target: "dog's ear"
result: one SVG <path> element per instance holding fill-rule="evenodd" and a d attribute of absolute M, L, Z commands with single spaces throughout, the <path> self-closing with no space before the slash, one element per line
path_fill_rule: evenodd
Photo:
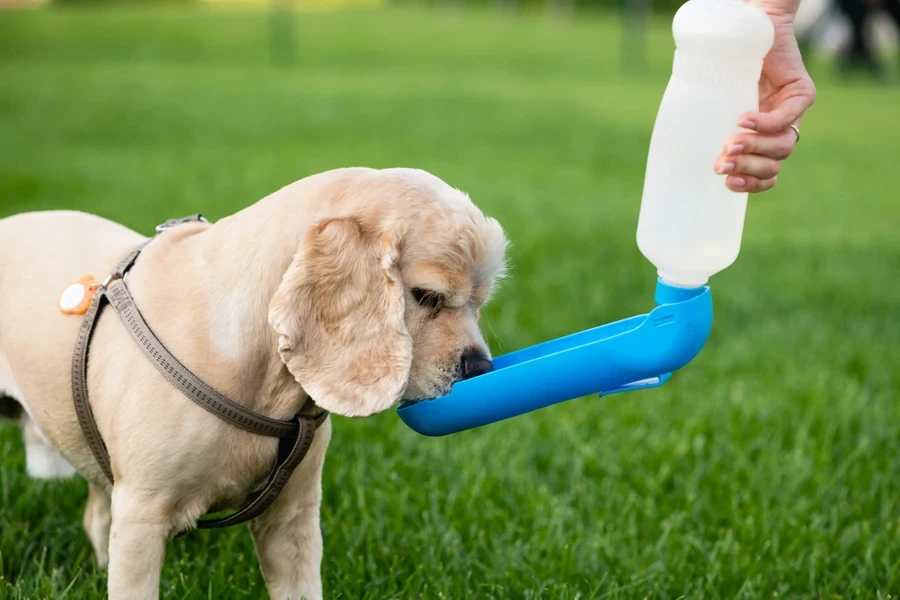
<path fill-rule="evenodd" d="M 344 416 L 366 416 L 388 409 L 401 398 L 407 384 L 412 357 L 412 342 L 404 322 L 404 290 L 399 271 L 399 236 L 372 232 L 355 218 L 323 220 L 307 233 L 270 304 L 269 321 L 277 333 L 279 354 L 290 372 L 319 407 Z"/>

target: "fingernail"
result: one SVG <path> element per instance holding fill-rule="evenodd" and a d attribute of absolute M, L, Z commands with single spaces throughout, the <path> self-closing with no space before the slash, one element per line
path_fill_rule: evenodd
<path fill-rule="evenodd" d="M 743 188 L 746 183 L 745 179 L 740 177 L 732 177 L 727 180 L 728 186 L 734 188 Z"/>
<path fill-rule="evenodd" d="M 745 119 L 747 118 L 739 120 L 739 126 L 749 129 L 755 129 L 757 125 L 756 121 L 751 119 Z"/>
<path fill-rule="evenodd" d="M 728 147 L 726 154 L 740 154 L 744 149 L 743 144 L 733 144 Z"/>
<path fill-rule="evenodd" d="M 726 174 L 732 172 L 735 168 L 735 162 L 725 162 L 720 165 L 717 171 L 720 174 Z"/>

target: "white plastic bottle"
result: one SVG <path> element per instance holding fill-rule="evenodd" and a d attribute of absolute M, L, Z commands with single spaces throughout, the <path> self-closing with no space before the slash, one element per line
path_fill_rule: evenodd
<path fill-rule="evenodd" d="M 673 24 L 676 49 L 671 77 L 660 106 L 650 145 L 637 234 L 638 246 L 645 257 L 657 267 L 660 278 L 668 284 L 680 287 L 698 287 L 706 283 L 710 276 L 733 264 L 739 252 L 747 201 L 747 193 L 735 193 L 725 187 L 724 176 L 714 173 L 713 166 L 728 137 L 738 131 L 739 116 L 744 112 L 759 110 L 758 86 L 763 59 L 772 46 L 774 35 L 772 21 L 761 9 L 738 0 L 689 0 L 676 13 Z"/>

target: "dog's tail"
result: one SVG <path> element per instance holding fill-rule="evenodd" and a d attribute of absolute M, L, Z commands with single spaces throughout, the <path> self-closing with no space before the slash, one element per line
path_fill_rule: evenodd
<path fill-rule="evenodd" d="M 17 419 L 21 425 L 26 452 L 26 468 L 31 477 L 39 479 L 54 479 L 71 477 L 76 471 L 62 454 L 51 445 L 27 412 L 23 395 L 13 376 L 12 370 L 2 350 L 0 350 L 0 419 Z"/>

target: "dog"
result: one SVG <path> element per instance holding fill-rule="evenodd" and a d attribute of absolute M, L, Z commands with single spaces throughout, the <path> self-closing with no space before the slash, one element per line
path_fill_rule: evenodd
<path fill-rule="evenodd" d="M 504 274 L 507 239 L 498 221 L 485 216 L 465 194 L 421 170 L 348 168 L 307 177 L 214 224 L 194 222 L 160 233 L 143 251 L 126 280 L 137 305 L 158 338 L 181 362 L 217 391 L 249 409 L 275 419 L 288 420 L 313 406 L 347 417 L 363 417 L 385 411 L 401 400 L 414 401 L 445 395 L 455 382 L 490 371 L 491 357 L 478 325 L 480 311 Z M 88 272 L 100 281 L 146 238 L 121 225 L 84 213 L 60 211 L 21 214 L 0 220 L 0 414 L 18 418 L 23 429 L 29 475 L 42 478 L 65 477 L 77 472 L 91 483 L 83 523 L 100 566 L 108 566 L 108 592 L 111 599 L 157 598 L 166 543 L 210 511 L 240 507 L 249 494 L 261 487 L 275 459 L 277 440 L 240 430 L 195 405 L 160 375 L 109 309 L 101 315 L 91 343 L 88 376 L 91 408 L 109 453 L 115 484 L 108 482 L 90 449 L 74 411 L 71 383 L 72 352 L 82 316 L 62 313 L 57 306 L 62 290 Z M 331 434 L 330 416 L 316 433 L 308 453 L 276 501 L 249 526 L 270 598 L 315 600 L 322 597 L 320 509 L 322 465 Z"/>

